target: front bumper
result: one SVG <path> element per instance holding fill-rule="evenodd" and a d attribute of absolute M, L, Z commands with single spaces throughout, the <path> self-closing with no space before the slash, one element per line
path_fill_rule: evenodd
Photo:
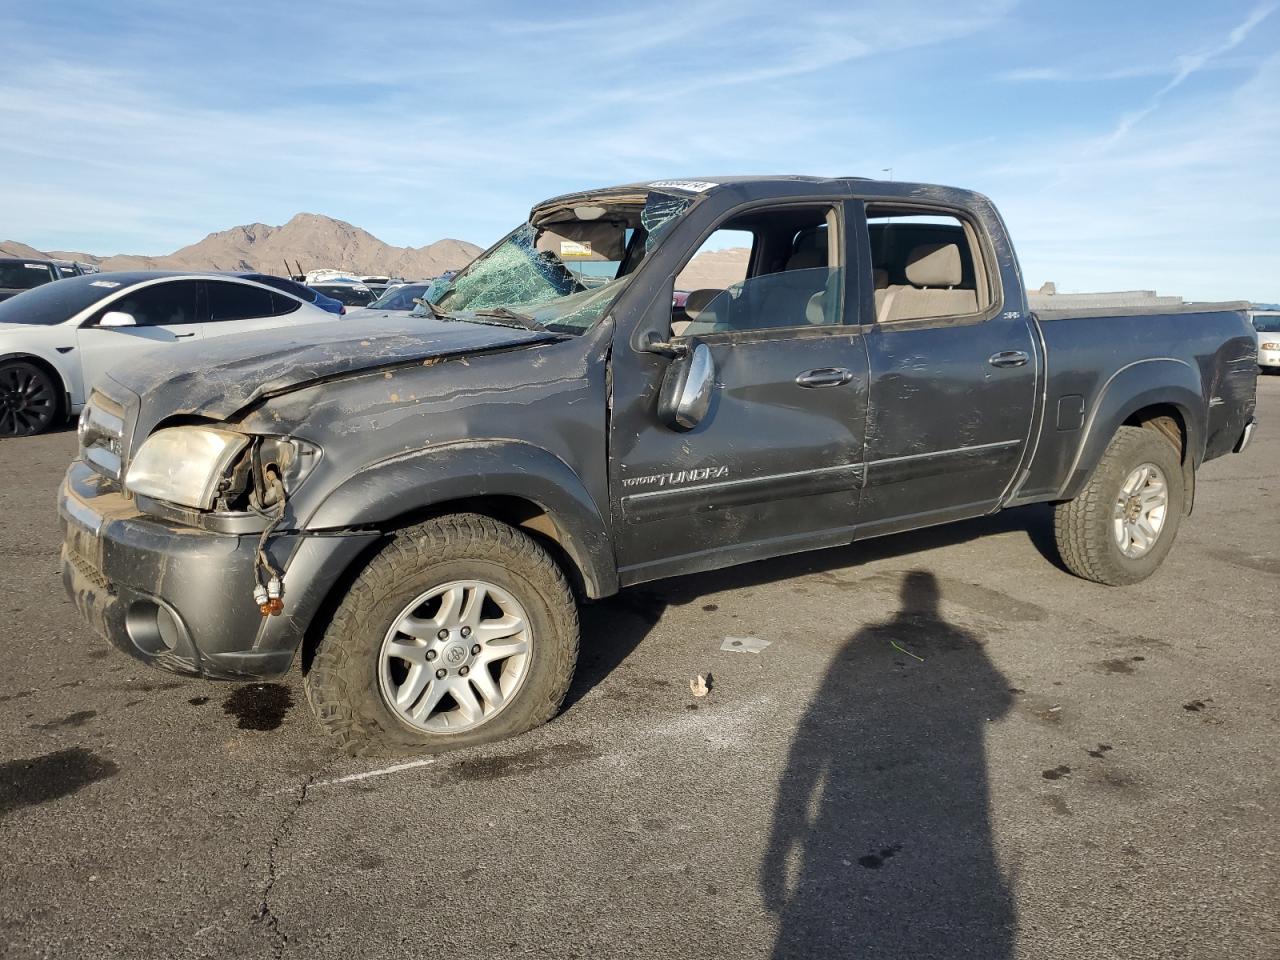
<path fill-rule="evenodd" d="M 1266 368 L 1280 368 L 1280 350 L 1266 350 L 1260 348 L 1258 354 L 1258 366 Z"/>
<path fill-rule="evenodd" d="M 172 523 L 139 513 L 131 500 L 104 486 L 97 474 L 81 461 L 71 465 L 59 493 L 59 512 L 63 528 L 62 579 L 69 596 L 94 629 L 121 650 L 146 663 L 176 672 L 218 678 L 265 679 L 285 673 L 314 615 L 342 572 L 377 532 L 317 534 L 287 532 L 272 536 L 267 550 L 274 564 L 285 571 L 284 614 L 262 618 L 253 597 L 258 534 L 222 534 Z"/>

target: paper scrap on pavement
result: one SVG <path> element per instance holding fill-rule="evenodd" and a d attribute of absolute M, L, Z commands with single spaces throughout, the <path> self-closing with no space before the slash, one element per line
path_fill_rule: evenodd
<path fill-rule="evenodd" d="M 725 637 L 720 647 L 722 651 L 749 653 L 759 653 L 772 643 L 769 641 L 754 637 Z"/>

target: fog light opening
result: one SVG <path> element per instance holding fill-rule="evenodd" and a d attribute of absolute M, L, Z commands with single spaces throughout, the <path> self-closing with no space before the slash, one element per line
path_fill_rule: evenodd
<path fill-rule="evenodd" d="M 172 613 L 150 600 L 137 600 L 131 604 L 126 615 L 125 627 L 131 640 L 141 651 L 151 655 L 157 655 L 171 651 L 177 646 L 181 634 L 178 625 Z"/>

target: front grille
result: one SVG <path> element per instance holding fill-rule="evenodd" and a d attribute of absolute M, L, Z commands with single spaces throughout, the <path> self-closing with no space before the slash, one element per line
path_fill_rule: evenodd
<path fill-rule="evenodd" d="M 122 480 L 124 467 L 124 440 L 125 424 L 123 407 L 95 390 L 81 415 L 78 431 L 82 458 L 100 475 L 117 483 Z"/>

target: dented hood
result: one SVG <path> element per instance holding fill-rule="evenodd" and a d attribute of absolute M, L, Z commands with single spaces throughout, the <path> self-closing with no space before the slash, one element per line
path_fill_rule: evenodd
<path fill-rule="evenodd" d="M 316 382 L 378 369 L 418 363 L 431 359 L 531 345 L 561 339 L 555 334 L 473 322 L 411 317 L 401 313 L 371 312 L 356 319 L 266 330 L 250 334 L 216 337 L 154 351 L 124 367 L 111 370 L 109 377 L 138 396 L 153 420 L 181 413 L 224 420 L 261 398 L 277 395 Z"/>

